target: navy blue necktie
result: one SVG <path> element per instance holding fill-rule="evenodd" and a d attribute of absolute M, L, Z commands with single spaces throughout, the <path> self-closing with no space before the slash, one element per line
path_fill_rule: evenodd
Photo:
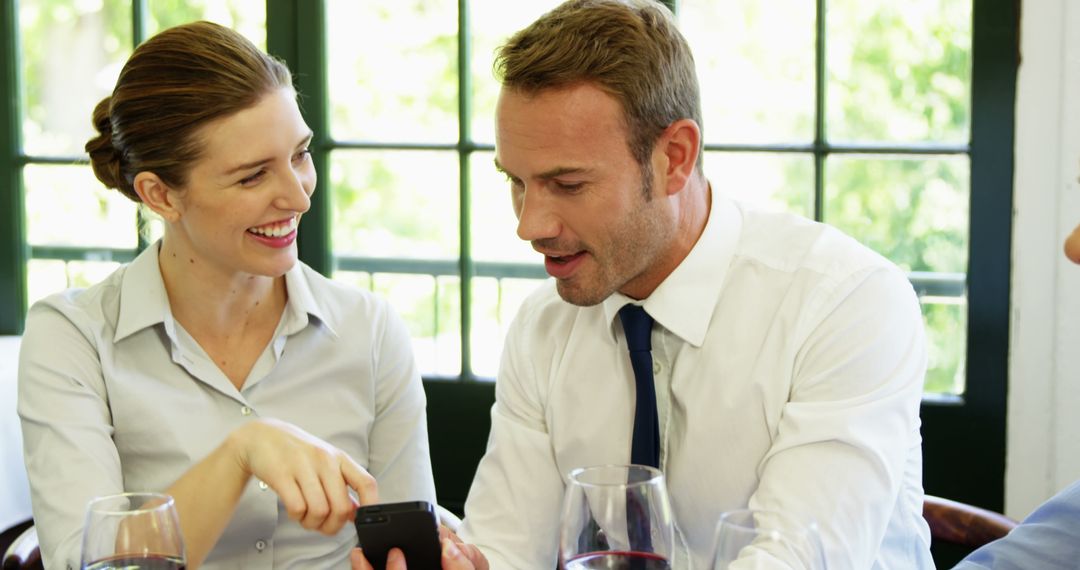
<path fill-rule="evenodd" d="M 653 319 L 642 307 L 631 304 L 620 309 L 619 314 L 624 330 L 636 384 L 636 405 L 631 452 L 631 463 L 659 468 L 659 436 L 656 397 L 653 374 L 651 348 L 651 334 Z"/>

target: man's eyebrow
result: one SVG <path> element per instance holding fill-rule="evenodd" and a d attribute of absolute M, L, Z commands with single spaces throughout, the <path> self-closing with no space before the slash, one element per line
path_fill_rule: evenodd
<path fill-rule="evenodd" d="M 264 158 L 258 160 L 238 165 L 229 169 L 224 173 L 226 176 L 245 170 L 252 169 L 272 161 L 272 158 Z M 314 134 L 310 129 L 307 133 L 295 147 L 298 148 L 308 146 L 313 138 Z"/>
<path fill-rule="evenodd" d="M 570 174 L 580 174 L 587 173 L 588 169 L 580 167 L 557 167 L 539 174 L 538 179 L 546 180 Z"/>
<path fill-rule="evenodd" d="M 544 180 L 547 180 L 569 174 L 579 174 L 586 173 L 590 170 L 580 167 L 557 167 L 539 174 L 537 178 Z M 496 170 L 509 176 L 513 176 L 496 159 L 494 162 Z"/>

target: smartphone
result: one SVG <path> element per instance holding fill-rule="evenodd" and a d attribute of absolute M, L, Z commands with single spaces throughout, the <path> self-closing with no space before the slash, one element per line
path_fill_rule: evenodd
<path fill-rule="evenodd" d="M 435 511 L 430 503 L 423 501 L 413 501 L 365 506 L 357 509 L 355 520 L 358 542 L 366 558 L 375 570 L 384 570 L 389 549 L 397 547 L 403 551 L 409 570 L 437 570 L 441 568 L 441 548 Z"/>

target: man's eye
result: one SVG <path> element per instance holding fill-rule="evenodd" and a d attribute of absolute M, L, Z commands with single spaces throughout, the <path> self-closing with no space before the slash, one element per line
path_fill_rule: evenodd
<path fill-rule="evenodd" d="M 561 191 L 570 192 L 574 192 L 581 189 L 585 183 L 581 182 L 571 183 L 555 182 L 556 187 Z"/>

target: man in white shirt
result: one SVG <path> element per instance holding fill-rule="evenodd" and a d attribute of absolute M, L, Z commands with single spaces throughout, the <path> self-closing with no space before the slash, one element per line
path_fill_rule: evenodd
<path fill-rule="evenodd" d="M 790 215 L 752 211 L 730 200 L 703 175 L 699 94 L 692 56 L 666 8 L 647 0 L 571 0 L 513 36 L 498 52 L 495 68 L 503 84 L 497 108 L 496 163 L 510 181 L 519 237 L 532 243 L 553 278 L 525 302 L 509 332 L 498 377 L 490 440 L 467 501 L 462 538 L 478 546 L 493 568 L 550 569 L 556 565 L 560 505 L 568 471 L 585 465 L 630 463 L 638 447 L 637 422 L 653 442 L 652 456 L 666 475 L 678 528 L 673 568 L 705 568 L 711 552 L 716 521 L 723 511 L 745 507 L 783 510 L 818 521 L 829 568 L 932 568 L 928 529 L 921 516 L 921 443 L 918 414 L 926 363 L 926 348 L 919 303 L 905 275 L 888 261 L 830 227 Z M 651 349 L 655 411 L 641 407 L 619 312 L 625 305 L 639 305 L 652 318 Z"/>

